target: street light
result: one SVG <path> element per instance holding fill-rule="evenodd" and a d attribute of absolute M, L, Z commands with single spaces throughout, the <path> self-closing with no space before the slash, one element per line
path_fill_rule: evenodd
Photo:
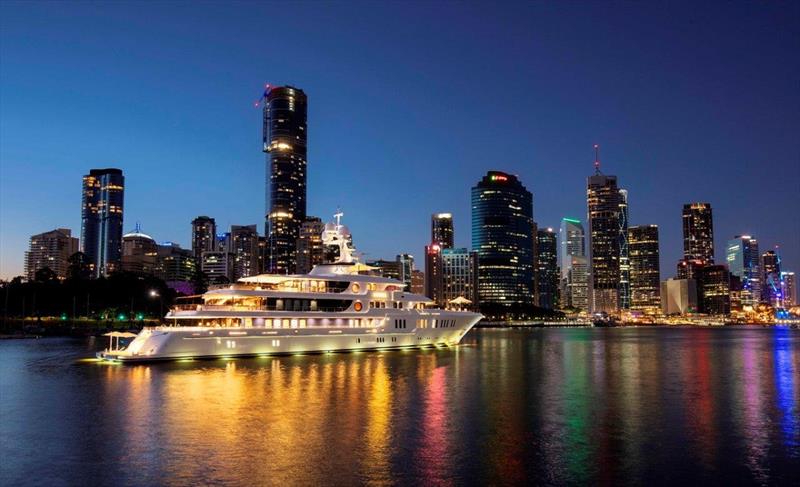
<path fill-rule="evenodd" d="M 160 310 L 159 319 L 159 323 L 163 317 L 163 298 L 162 300 L 160 294 L 157 290 L 154 289 L 150 290 L 149 295 L 152 298 L 159 298 Z"/>

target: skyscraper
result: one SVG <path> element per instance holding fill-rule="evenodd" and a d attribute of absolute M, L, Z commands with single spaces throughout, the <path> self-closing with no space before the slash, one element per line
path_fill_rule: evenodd
<path fill-rule="evenodd" d="M 441 250 L 441 265 L 442 269 L 441 276 L 442 283 L 440 300 L 437 304 L 445 308 L 449 302 L 457 298 L 465 298 L 472 302 L 472 307 L 477 306 L 477 270 L 478 260 L 477 253 L 466 248 L 447 248 Z"/>
<path fill-rule="evenodd" d="M 697 285 L 699 310 L 703 313 L 714 315 L 726 315 L 730 313 L 731 307 L 731 293 L 730 274 L 726 266 L 722 265 L 706 265 L 699 269 L 696 277 Z"/>
<path fill-rule="evenodd" d="M 60 280 L 67 277 L 69 266 L 69 259 L 78 249 L 78 239 L 71 236 L 71 229 L 60 228 L 47 232 L 31 236 L 29 243 L 29 249 L 25 254 L 25 275 L 30 282 L 36 278 L 36 272 L 46 267 L 53 271 Z"/>
<path fill-rule="evenodd" d="M 319 217 L 308 216 L 301 226 L 297 243 L 297 264 L 296 273 L 301 274 L 308 274 L 315 266 L 323 263 L 324 255 L 324 247 L 322 241 L 322 235 L 325 225 Z"/>
<path fill-rule="evenodd" d="M 789 308 L 798 304 L 797 290 L 796 277 L 794 272 L 788 271 L 782 271 L 781 274 L 782 294 L 784 301 L 783 306 Z"/>
<path fill-rule="evenodd" d="M 432 238 L 431 242 L 439 245 L 441 249 L 452 248 L 454 245 L 454 231 L 452 215 L 451 213 L 438 213 L 431 216 L 431 232 Z"/>
<path fill-rule="evenodd" d="M 494 316 L 517 312 L 523 312 L 534 303 L 534 228 L 532 195 L 515 176 L 498 171 L 489 171 L 471 191 L 472 221 L 472 249 L 478 253 L 478 293 L 481 309 Z"/>
<path fill-rule="evenodd" d="M 631 305 L 631 293 L 630 270 L 628 233 L 629 218 L 628 213 L 628 192 L 624 189 L 620 189 L 620 228 L 619 232 L 620 246 L 620 256 L 619 263 L 620 267 L 619 306 L 622 309 L 630 309 Z"/>
<path fill-rule="evenodd" d="M 713 226 L 712 209 L 709 203 L 695 203 L 684 204 L 682 213 L 683 233 L 684 259 L 691 260 L 700 260 L 707 264 L 714 264 L 714 247 Z"/>
<path fill-rule="evenodd" d="M 631 309 L 644 311 L 652 313 L 656 312 L 661 308 L 659 246 L 658 225 L 642 225 L 629 227 L 628 234 L 630 265 L 631 291 Z"/>
<path fill-rule="evenodd" d="M 216 250 L 216 224 L 214 218 L 206 216 L 199 216 L 192 221 L 192 251 L 198 266 L 202 261 L 202 256 L 203 252 Z"/>
<path fill-rule="evenodd" d="M 400 254 L 395 257 L 398 264 L 399 275 L 398 276 L 399 280 L 406 284 L 405 290 L 410 291 L 412 283 L 412 275 L 414 267 L 414 259 L 413 255 L 407 254 Z"/>
<path fill-rule="evenodd" d="M 557 235 L 552 228 L 544 228 L 537 231 L 536 273 L 538 298 L 538 306 L 547 309 L 555 309 L 560 305 L 558 292 L 559 276 L 557 246 Z"/>
<path fill-rule="evenodd" d="M 773 250 L 765 251 L 761 256 L 761 280 L 762 284 L 761 301 L 776 307 L 782 306 L 781 272 L 779 255 Z"/>
<path fill-rule="evenodd" d="M 726 249 L 726 259 L 730 273 L 736 276 L 741 280 L 742 288 L 742 297 L 741 301 L 743 306 L 751 306 L 759 303 L 761 298 L 761 275 L 759 269 L 759 256 L 758 241 L 754 238 L 748 235 L 742 235 L 728 241 Z"/>
<path fill-rule="evenodd" d="M 235 280 L 240 278 L 253 276 L 259 274 L 259 252 L 257 227 L 254 223 L 253 225 L 232 225 L 229 237 L 229 245 L 226 245 L 226 250 L 233 255 L 234 262 L 233 267 L 233 279 Z"/>
<path fill-rule="evenodd" d="M 622 229 L 627 227 L 626 216 L 621 213 L 626 206 L 623 194 L 617 186 L 617 177 L 599 173 L 599 158 L 595 157 L 596 174 L 587 179 L 587 198 L 589 234 L 590 288 L 590 308 L 592 312 L 605 312 L 611 314 L 618 312 L 621 302 L 620 293 L 622 273 L 620 267 L 622 239 L 621 237 Z"/>
<path fill-rule="evenodd" d="M 584 230 L 580 220 L 569 218 L 563 218 L 559 232 L 560 248 L 559 258 L 561 275 L 561 306 L 575 308 L 581 311 L 588 311 L 588 272 L 584 234 Z"/>
<path fill-rule="evenodd" d="M 106 275 L 117 269 L 121 258 L 124 196 L 124 176 L 120 169 L 109 168 L 105 169 L 92 169 L 89 174 L 83 177 L 82 205 L 81 250 L 87 257 L 94 276 Z"/>
<path fill-rule="evenodd" d="M 274 87 L 268 86 L 265 95 L 263 114 L 263 151 L 268 154 L 268 192 L 269 210 L 266 216 L 266 224 L 269 241 L 269 259 L 267 265 L 268 272 L 278 274 L 292 273 L 296 271 L 297 240 L 301 226 L 306 216 L 307 159 L 307 97 L 302 90 L 290 86 Z"/>

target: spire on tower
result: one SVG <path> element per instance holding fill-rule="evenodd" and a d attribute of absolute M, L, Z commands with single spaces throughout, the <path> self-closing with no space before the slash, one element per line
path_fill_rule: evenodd
<path fill-rule="evenodd" d="M 594 144 L 595 156 L 594 166 L 595 168 L 596 174 L 599 175 L 600 173 L 600 169 L 599 150 L 599 146 L 598 144 Z"/>

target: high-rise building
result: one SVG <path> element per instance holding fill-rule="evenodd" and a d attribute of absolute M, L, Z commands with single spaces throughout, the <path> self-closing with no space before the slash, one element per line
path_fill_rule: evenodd
<path fill-rule="evenodd" d="M 694 203 L 684 204 L 682 213 L 683 233 L 684 259 L 689 260 L 700 260 L 707 264 L 714 264 L 714 243 L 712 209 L 710 203 Z"/>
<path fill-rule="evenodd" d="M 431 216 L 431 232 L 432 238 L 431 242 L 439 245 L 441 249 L 453 248 L 454 244 L 454 231 L 452 213 L 438 213 Z"/>
<path fill-rule="evenodd" d="M 399 262 L 396 260 L 377 259 L 366 261 L 367 266 L 375 268 L 373 273 L 380 276 L 396 280 L 400 280 L 400 275 L 401 271 Z"/>
<path fill-rule="evenodd" d="M 644 311 L 652 313 L 657 312 L 661 306 L 659 244 L 659 234 L 657 225 L 641 225 L 629 227 L 628 232 L 628 238 L 630 262 L 631 296 L 631 309 Z"/>
<path fill-rule="evenodd" d="M 618 313 L 621 302 L 621 284 L 622 272 L 620 268 L 623 240 L 621 236 L 623 228 L 627 227 L 626 218 L 622 211 L 628 212 L 624 194 L 617 186 L 617 177 L 599 173 L 599 158 L 595 157 L 596 174 L 589 177 L 587 183 L 587 199 L 589 235 L 590 289 L 590 308 L 592 312 Z M 623 293 L 628 291 L 623 288 Z"/>
<path fill-rule="evenodd" d="M 537 306 L 547 309 L 556 309 L 559 305 L 559 274 L 557 248 L 558 248 L 556 232 L 551 228 L 544 228 L 537 231 L 536 272 L 536 287 L 538 295 Z"/>
<path fill-rule="evenodd" d="M 325 225 L 319 217 L 308 216 L 302 224 L 300 230 L 297 242 L 297 262 L 296 273 L 301 274 L 307 274 L 317 265 L 322 264 L 324 259 L 324 246 L 322 240 L 322 235 Z"/>
<path fill-rule="evenodd" d="M 782 271 L 781 273 L 782 295 L 784 300 L 783 305 L 786 308 L 798 305 L 797 286 L 795 273 L 790 271 Z"/>
<path fill-rule="evenodd" d="M 477 275 L 478 257 L 477 253 L 466 248 L 448 248 L 441 250 L 441 278 L 442 282 L 441 289 L 441 295 L 437 304 L 445 308 L 450 301 L 459 298 L 469 299 L 474 309 L 478 302 L 477 291 Z"/>
<path fill-rule="evenodd" d="M 565 307 L 575 308 L 581 311 L 588 311 L 588 268 L 585 245 L 584 230 L 580 220 L 572 218 L 563 218 L 559 232 L 560 248 L 559 258 L 561 275 L 560 293 L 561 305 Z"/>
<path fill-rule="evenodd" d="M 396 256 L 396 261 L 398 265 L 398 269 L 399 273 L 398 278 L 406 285 L 405 290 L 410 291 L 412 283 L 412 274 L 414 267 L 414 257 L 409 254 L 400 254 Z"/>
<path fill-rule="evenodd" d="M 202 272 L 205 273 L 208 278 L 209 283 L 216 284 L 222 284 L 234 281 L 235 271 L 235 264 L 234 254 L 224 250 L 204 251 L 202 255 L 201 268 Z"/>
<path fill-rule="evenodd" d="M 631 305 L 630 261 L 629 256 L 628 227 L 628 192 L 624 189 L 620 189 L 620 232 L 619 236 L 620 242 L 620 256 L 619 260 L 620 272 L 619 299 L 619 307 L 622 309 L 630 309 Z"/>
<path fill-rule="evenodd" d="M 425 274 L 422 270 L 412 269 L 412 278 L 410 292 L 421 295 L 425 295 Z"/>
<path fill-rule="evenodd" d="M 424 274 L 425 280 L 424 295 L 437 303 L 441 303 L 444 299 L 442 273 L 442 249 L 440 245 L 434 242 L 425 247 L 425 269 Z"/>
<path fill-rule="evenodd" d="M 265 98 L 263 110 L 263 151 L 268 154 L 268 181 L 269 209 L 266 216 L 266 224 L 269 241 L 269 249 L 268 272 L 276 274 L 290 274 L 296 271 L 297 240 L 299 236 L 300 228 L 306 217 L 307 167 L 307 97 L 302 90 L 291 86 L 275 87 L 268 87 L 264 94 Z"/>
<path fill-rule="evenodd" d="M 661 283 L 661 301 L 662 313 L 666 315 L 681 315 L 691 313 L 696 313 L 698 310 L 696 281 L 692 279 L 669 279 Z"/>
<path fill-rule="evenodd" d="M 117 269 L 121 260 L 124 196 L 124 176 L 120 169 L 109 168 L 105 169 L 92 169 L 89 174 L 83 177 L 82 205 L 81 250 L 86 256 L 92 270 L 93 275 L 97 277 L 109 274 Z"/>
<path fill-rule="evenodd" d="M 757 240 L 748 235 L 742 235 L 728 241 L 726 249 L 726 259 L 730 273 L 737 276 L 741 280 L 742 286 L 742 306 L 752 306 L 759 303 L 761 298 L 761 275 L 759 269 L 759 252 Z"/>
<path fill-rule="evenodd" d="M 228 238 L 228 242 L 226 246 L 226 250 L 234 255 L 234 262 L 233 279 L 236 280 L 245 277 L 255 276 L 259 274 L 259 253 L 257 224 L 251 225 L 232 225 Z"/>
<path fill-rule="evenodd" d="M 676 277 L 679 279 L 696 279 L 700 271 L 708 264 L 704 261 L 699 259 L 694 259 L 682 258 L 678 263 L 676 267 Z"/>
<path fill-rule="evenodd" d="M 714 315 L 726 315 L 730 313 L 731 309 L 731 288 L 729 271 L 725 265 L 708 265 L 703 267 L 699 270 L 697 278 L 699 310 L 703 313 Z"/>
<path fill-rule="evenodd" d="M 472 220 L 472 249 L 478 253 L 478 292 L 480 308 L 493 316 L 516 312 L 522 312 L 534 304 L 534 228 L 532 195 L 523 185 L 516 176 L 498 171 L 489 171 L 471 191 Z"/>
<path fill-rule="evenodd" d="M 35 279 L 37 271 L 46 267 L 53 271 L 59 279 L 67 278 L 69 266 L 69 258 L 78 251 L 78 239 L 71 236 L 71 229 L 61 228 L 31 236 L 28 250 L 25 254 L 25 275 L 30 282 Z"/>
<path fill-rule="evenodd" d="M 198 267 L 197 262 L 192 251 L 188 249 L 183 249 L 177 244 L 168 242 L 157 246 L 157 262 L 155 275 L 170 285 L 174 283 L 181 282 L 187 283 L 192 281 L 194 275 Z"/>
<path fill-rule="evenodd" d="M 192 242 L 191 247 L 197 263 L 201 262 L 203 252 L 216 250 L 216 226 L 215 219 L 207 216 L 199 216 L 192 221 Z"/>
<path fill-rule="evenodd" d="M 772 250 L 764 252 L 761 256 L 761 282 L 762 284 L 761 301 L 776 307 L 782 307 L 781 271 L 779 254 Z"/>
<path fill-rule="evenodd" d="M 155 274 L 157 262 L 157 245 L 154 239 L 149 235 L 142 233 L 140 225 L 137 223 L 135 229 L 122 237 L 122 251 L 121 266 L 122 270 L 139 274 L 151 275 Z"/>

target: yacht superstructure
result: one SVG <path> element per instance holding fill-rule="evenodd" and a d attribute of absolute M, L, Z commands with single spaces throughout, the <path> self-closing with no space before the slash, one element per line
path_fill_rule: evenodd
<path fill-rule="evenodd" d="M 336 223 L 327 223 L 322 237 L 325 244 L 339 246 L 339 258 L 337 263 L 318 265 L 308 275 L 276 275 L 266 274 L 244 278 L 233 284 L 209 290 L 204 294 L 174 306 L 166 316 L 171 325 L 144 328 L 125 349 L 100 351 L 97 358 L 126 362 L 337 351 L 347 351 L 431 346 L 456 345 L 481 318 L 480 314 L 459 309 L 437 309 L 427 297 L 405 291 L 403 282 L 388 278 L 364 274 L 370 268 L 357 262 L 347 239 L 348 229 L 338 221 L 339 215 Z"/>

